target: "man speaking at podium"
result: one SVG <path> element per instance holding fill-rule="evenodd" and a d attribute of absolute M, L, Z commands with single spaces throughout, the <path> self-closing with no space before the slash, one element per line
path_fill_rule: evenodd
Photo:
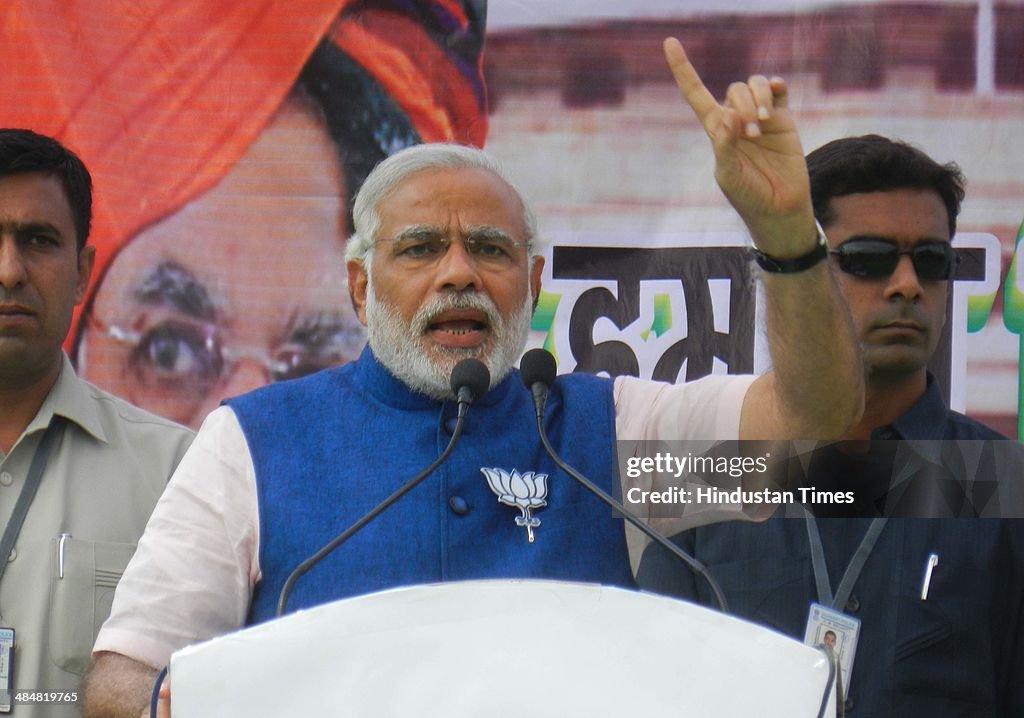
<path fill-rule="evenodd" d="M 398 586 L 461 579 L 528 577 L 633 585 L 622 522 L 552 465 L 538 440 L 531 397 L 512 367 L 525 343 L 544 263 L 534 220 L 518 193 L 487 154 L 451 145 L 427 145 L 400 152 L 373 170 L 354 203 L 354 234 L 347 247 L 349 287 L 355 308 L 368 333 L 368 348 L 357 362 L 233 399 L 210 415 L 156 510 L 97 642 L 87 690 L 86 716 L 140 716 L 158 671 L 180 647 L 271 618 L 288 573 L 438 456 L 449 440 L 455 413 L 450 377 L 456 362 L 474 356 L 488 366 L 491 386 L 470 408 L 463 439 L 436 473 L 297 581 L 288 610 Z M 758 77 L 730 86 L 724 105 L 712 99 L 677 41 L 669 40 L 665 52 L 680 90 L 712 139 L 718 183 L 751 232 L 763 267 L 773 371 L 760 377 L 714 377 L 677 387 L 629 378 L 562 377 L 552 388 L 545 425 L 564 460 L 611 493 L 615 439 L 810 438 L 840 435 L 862 410 L 862 372 L 855 342 L 825 257 L 824 238 L 816 231 L 803 156 L 782 80 Z M 542 521 L 516 521 L 513 509 L 498 502 L 489 485 L 514 476 L 542 490 Z"/>

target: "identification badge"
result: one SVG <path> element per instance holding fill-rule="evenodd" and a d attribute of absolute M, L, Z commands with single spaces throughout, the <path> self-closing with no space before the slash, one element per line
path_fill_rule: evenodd
<path fill-rule="evenodd" d="M 5 627 L 0 627 L 0 713 L 11 713 L 12 702 L 13 647 L 14 649 L 15 632 L 13 628 Z"/>
<path fill-rule="evenodd" d="M 814 647 L 829 647 L 837 658 L 840 668 L 844 700 L 847 694 L 860 630 L 861 620 L 816 602 L 811 604 L 805 630 L 804 643 Z"/>

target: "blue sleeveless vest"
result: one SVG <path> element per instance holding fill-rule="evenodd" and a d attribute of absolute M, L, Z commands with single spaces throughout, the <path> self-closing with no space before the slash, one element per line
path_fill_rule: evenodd
<path fill-rule="evenodd" d="M 622 520 L 553 464 L 538 441 L 532 399 L 516 371 L 471 406 L 462 438 L 451 456 L 437 471 L 298 580 L 289 600 L 289 612 L 346 597 L 407 585 L 486 578 L 544 578 L 633 586 Z M 368 347 L 357 362 L 294 381 L 272 385 L 227 402 L 237 415 L 255 465 L 260 524 L 260 564 L 263 576 L 250 607 L 249 624 L 273 618 L 280 590 L 289 572 L 439 456 L 449 441 L 456 407 L 411 391 L 379 364 Z M 546 431 L 561 457 L 608 492 L 613 491 L 615 431 L 611 381 L 577 374 L 560 377 L 553 386 L 545 417 Z M 525 528 L 515 525 L 519 509 L 499 503 L 480 468 L 543 472 L 549 475 L 547 507 L 533 513 L 542 522 L 531 545 Z"/>

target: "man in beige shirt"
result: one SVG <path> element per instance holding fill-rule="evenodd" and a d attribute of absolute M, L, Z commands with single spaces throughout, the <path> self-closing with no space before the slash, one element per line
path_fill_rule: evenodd
<path fill-rule="evenodd" d="M 109 612 L 114 588 L 159 495 L 192 438 L 191 431 L 140 410 L 78 378 L 61 348 L 75 305 L 82 301 L 93 267 L 94 248 L 86 245 L 91 217 L 91 179 L 80 159 L 55 141 L 27 130 L 0 129 L 0 525 L 5 526 L 0 546 L 0 628 L 0 710 L 8 703 L 19 718 L 77 716 L 81 681 L 96 632 Z"/>

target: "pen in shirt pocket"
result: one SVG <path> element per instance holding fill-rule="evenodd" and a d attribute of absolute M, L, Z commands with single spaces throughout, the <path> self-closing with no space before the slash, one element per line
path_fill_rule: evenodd
<path fill-rule="evenodd" d="M 65 544 L 67 540 L 72 538 L 71 533 L 61 533 L 58 540 L 58 549 L 57 553 L 58 565 L 58 578 L 63 580 L 64 576 L 65 550 Z"/>
<path fill-rule="evenodd" d="M 923 601 L 927 600 L 929 594 L 931 582 L 934 570 L 939 562 L 939 557 L 937 553 L 930 553 L 926 562 L 925 566 L 920 598 Z"/>

